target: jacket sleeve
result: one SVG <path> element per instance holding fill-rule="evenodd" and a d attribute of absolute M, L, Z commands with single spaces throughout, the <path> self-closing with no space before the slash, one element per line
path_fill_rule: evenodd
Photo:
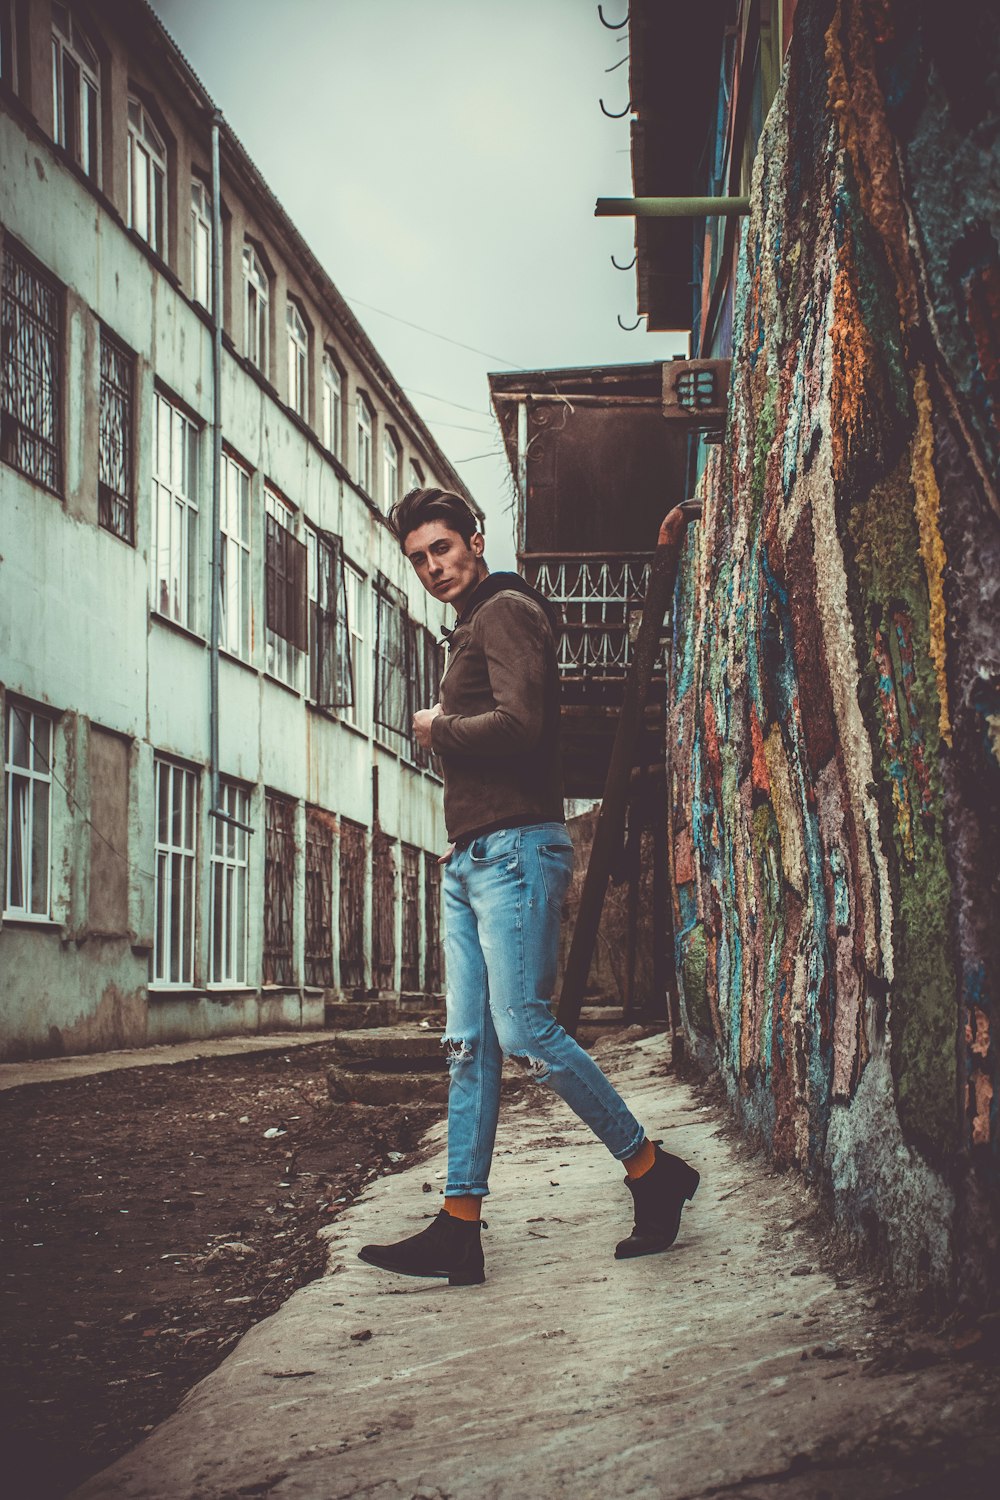
<path fill-rule="evenodd" d="M 474 637 L 485 658 L 495 708 L 474 715 L 439 715 L 430 726 L 433 750 L 448 755 L 495 757 L 520 754 L 532 750 L 540 739 L 544 723 L 547 655 L 552 650 L 550 629 L 540 609 L 526 598 L 495 599 L 481 610 L 475 622 Z"/>

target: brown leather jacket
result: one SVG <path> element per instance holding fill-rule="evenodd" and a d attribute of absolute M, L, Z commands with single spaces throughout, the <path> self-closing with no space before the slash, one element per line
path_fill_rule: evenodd
<path fill-rule="evenodd" d="M 501 827 L 563 820 L 562 770 L 559 737 L 559 681 L 555 645 L 556 613 L 546 599 L 514 573 L 491 574 L 478 585 L 450 636 L 448 664 L 441 684 L 442 713 L 432 723 L 432 747 L 441 759 L 445 784 L 444 809 L 448 836 L 454 842 Z"/>

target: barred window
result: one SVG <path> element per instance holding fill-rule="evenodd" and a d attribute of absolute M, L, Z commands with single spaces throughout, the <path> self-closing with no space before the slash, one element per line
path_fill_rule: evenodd
<path fill-rule="evenodd" d="M 51 817 L 53 722 L 52 717 L 12 703 L 8 711 L 5 768 L 6 834 L 5 912 L 8 916 L 23 919 L 47 919 L 50 914 L 51 878 Z"/>
<path fill-rule="evenodd" d="M 155 851 L 155 916 L 152 985 L 191 986 L 194 981 L 197 832 L 196 824 L 197 778 L 196 772 L 158 758 L 155 764 L 156 828 Z"/>
<path fill-rule="evenodd" d="M 206 184 L 195 178 L 191 184 L 191 210 L 190 221 L 191 243 L 191 290 L 194 300 L 209 310 L 212 305 L 212 272 L 211 257 L 212 235 L 212 202 Z"/>
<path fill-rule="evenodd" d="M 427 852 L 424 857 L 424 916 L 425 950 L 424 991 L 428 994 L 441 994 L 444 988 L 444 972 L 441 939 L 441 866 L 436 855 Z"/>
<path fill-rule="evenodd" d="M 388 512 L 392 506 L 399 498 L 400 466 L 400 453 L 398 445 L 392 433 L 387 430 L 383 434 L 383 487 L 382 502 L 384 510 Z"/>
<path fill-rule="evenodd" d="M 145 106 L 135 97 L 129 96 L 127 106 L 128 134 L 127 183 L 127 223 L 157 254 L 164 255 L 167 240 L 167 200 L 166 189 L 167 155 L 165 144 Z"/>
<path fill-rule="evenodd" d="M 420 987 L 420 853 L 418 849 L 404 844 L 402 848 L 402 929 L 400 987 L 403 992 L 417 992 Z"/>
<path fill-rule="evenodd" d="M 308 376 L 309 338 L 307 326 L 300 310 L 294 302 L 289 301 L 286 315 L 288 347 L 288 403 L 301 418 L 306 418 L 308 413 Z"/>
<path fill-rule="evenodd" d="M 294 803 L 288 799 L 268 792 L 265 798 L 265 848 L 263 984 L 288 985 L 294 984 L 293 943 L 293 906 L 295 851 L 294 828 Z"/>
<path fill-rule="evenodd" d="M 330 353 L 326 352 L 323 357 L 322 376 L 322 437 L 324 446 L 338 458 L 342 458 L 343 442 L 343 383 L 341 373 Z"/>
<path fill-rule="evenodd" d="M 391 990 L 394 984 L 395 972 L 395 882 L 396 868 L 393 850 L 393 840 L 380 829 L 376 827 L 372 842 L 372 951 L 373 985 L 378 990 Z"/>
<path fill-rule="evenodd" d="M 220 590 L 220 647 L 248 662 L 251 656 L 252 627 L 250 487 L 250 474 L 232 455 L 224 452 L 222 462 L 220 528 L 222 536 Z"/>
<path fill-rule="evenodd" d="M 354 698 L 352 674 L 351 643 L 347 611 L 347 595 L 341 539 L 333 534 L 308 528 L 306 533 L 308 558 L 309 594 L 310 697 L 321 707 L 329 709 L 351 706 Z"/>
<path fill-rule="evenodd" d="M 54 138 L 95 182 L 100 180 L 100 72 L 97 54 L 79 22 L 66 5 L 52 0 L 52 46 Z"/>
<path fill-rule="evenodd" d="M 307 548 L 294 534 L 295 512 L 274 491 L 265 487 L 266 526 L 265 587 L 266 639 L 266 671 L 293 688 L 299 688 L 301 659 L 308 646 L 307 593 Z"/>
<path fill-rule="evenodd" d="M 331 814 L 317 808 L 308 808 L 306 814 L 306 888 L 305 979 L 307 985 L 330 988 L 333 984 L 332 903 L 334 836 L 336 821 Z"/>
<path fill-rule="evenodd" d="M 408 733 L 408 712 L 410 695 L 408 684 L 408 646 L 404 595 L 382 574 L 378 572 L 375 585 L 376 627 L 373 719 L 376 727 L 389 732 L 384 738 L 397 750 L 402 748 Z"/>
<path fill-rule="evenodd" d="M 346 990 L 357 989 L 365 985 L 365 950 L 364 935 L 367 857 L 366 852 L 366 831 L 364 827 L 347 819 L 341 819 L 339 849 L 339 962 L 341 987 Z"/>
<path fill-rule="evenodd" d="M 132 482 L 133 357 L 102 327 L 100 349 L 99 479 L 98 495 L 100 525 L 125 541 L 134 543 L 134 514 Z"/>
<path fill-rule="evenodd" d="M 153 544 L 151 549 L 153 610 L 193 631 L 198 625 L 198 428 L 158 390 L 154 397 L 154 415 L 152 465 Z"/>
<path fill-rule="evenodd" d="M 249 822 L 249 795 L 247 790 L 223 781 L 220 786 L 221 809 L 233 822 L 213 818 L 214 840 L 212 852 L 212 939 L 210 979 L 213 984 L 242 985 L 247 984 L 249 834 L 247 828 L 235 826 Z"/>
<path fill-rule="evenodd" d="M 4 250 L 2 297 L 0 301 L 0 360 L 2 364 L 2 410 L 0 414 L 0 458 L 54 492 L 60 490 L 61 470 L 59 446 L 61 386 L 61 292 L 54 283 L 7 240 Z"/>
<path fill-rule="evenodd" d="M 356 398 L 356 428 L 357 456 L 356 479 L 359 486 L 366 494 L 371 495 L 373 487 L 373 454 L 372 450 L 373 432 L 373 417 L 371 408 L 364 394 L 359 391 Z"/>
<path fill-rule="evenodd" d="M 267 377 L 269 370 L 269 279 L 265 268 L 255 249 L 245 244 L 243 253 L 244 301 L 244 356 Z"/>

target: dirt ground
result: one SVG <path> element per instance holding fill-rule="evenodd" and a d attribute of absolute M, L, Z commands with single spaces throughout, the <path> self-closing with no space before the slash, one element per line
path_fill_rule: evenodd
<path fill-rule="evenodd" d="M 324 1270 L 325 1252 L 316 1235 L 373 1176 L 413 1162 L 412 1148 L 440 1111 L 433 1107 L 374 1108 L 328 1101 L 325 1072 L 332 1050 L 322 1046 L 132 1069 L 63 1082 L 19 1087 L 0 1095 L 0 1120 L 6 1165 L 0 1184 L 0 1336 L 5 1490 L 18 1500 L 56 1500 L 128 1448 L 173 1410 L 187 1390 L 218 1365 L 242 1334 Z"/>

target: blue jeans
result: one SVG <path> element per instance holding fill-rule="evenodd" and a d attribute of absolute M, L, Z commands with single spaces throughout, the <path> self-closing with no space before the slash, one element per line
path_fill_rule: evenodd
<path fill-rule="evenodd" d="M 444 1043 L 450 1068 L 447 1195 L 486 1195 L 499 1109 L 503 1054 L 526 1059 L 531 1074 L 559 1094 L 619 1160 L 631 1155 L 641 1143 L 645 1133 L 595 1062 L 553 1018 L 549 1004 L 556 981 L 561 908 L 572 876 L 575 851 L 564 825 L 554 822 L 495 831 L 453 852 L 445 868 L 443 881 L 447 975 L 447 1017 Z"/>

